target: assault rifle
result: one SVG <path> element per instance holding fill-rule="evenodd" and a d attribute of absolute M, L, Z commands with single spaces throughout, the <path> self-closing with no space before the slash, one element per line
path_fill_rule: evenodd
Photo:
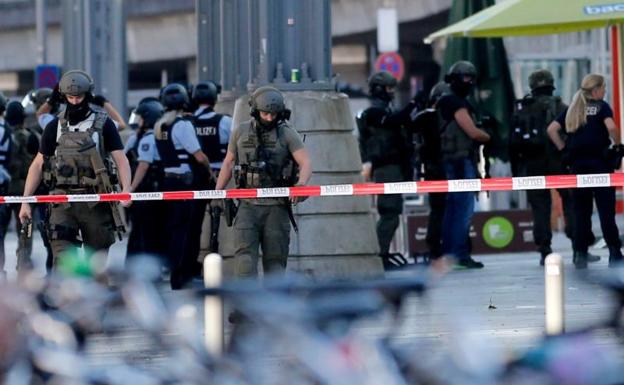
<path fill-rule="evenodd" d="M 81 184 L 95 187 L 98 194 L 108 194 L 117 192 L 111 182 L 109 176 L 108 171 L 96 147 L 95 143 L 91 143 L 79 150 L 79 152 L 88 154 L 95 174 L 95 178 L 82 177 Z M 122 208 L 118 201 L 110 201 L 111 211 L 114 223 L 114 230 L 117 234 L 120 241 L 122 240 L 122 236 L 126 230 L 126 225 L 123 218 Z"/>

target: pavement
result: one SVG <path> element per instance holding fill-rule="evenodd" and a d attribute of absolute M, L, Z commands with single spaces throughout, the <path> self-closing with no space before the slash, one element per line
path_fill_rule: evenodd
<path fill-rule="evenodd" d="M 433 283 L 426 299 L 411 299 L 404 310 L 401 325 L 394 335 L 398 344 L 427 344 L 442 347 L 451 343 L 456 332 L 468 331 L 480 339 L 487 339 L 505 351 L 519 351 L 535 345 L 544 334 L 544 269 L 539 264 L 539 254 L 535 252 L 473 256 L 485 264 L 485 268 L 480 270 L 452 271 Z M 561 233 L 554 233 L 553 250 L 563 256 L 565 267 L 565 318 L 566 330 L 578 329 L 604 319 L 609 311 L 610 298 L 608 294 L 595 285 L 585 283 L 576 277 L 571 258 L 572 253 L 569 240 Z M 144 335 L 130 325 L 125 325 L 122 333 L 111 337 L 99 336 L 92 338 L 87 350 L 94 364 L 99 365 L 111 364 L 124 355 L 130 362 L 147 366 L 158 365 L 168 358 L 148 343 Z M 362 333 L 372 336 L 383 334 L 389 324 L 383 320 L 372 320 L 357 326 Z M 7 269 L 10 280 L 16 275 L 10 267 L 16 262 L 11 256 L 16 244 L 15 232 L 10 232 L 6 237 Z M 33 259 L 36 268 L 43 274 L 45 253 L 37 232 L 34 241 Z M 172 292 L 164 284 L 165 297 L 177 300 L 181 303 L 189 302 L 196 307 L 201 321 L 202 303 L 198 300 L 189 300 L 183 292 Z M 607 271 L 608 253 L 607 249 L 592 249 L 591 252 L 601 256 L 602 260 L 589 266 L 590 271 Z M 109 263 L 123 263 L 126 242 L 119 242 L 111 248 Z M 404 275 L 410 272 L 399 272 L 392 275 Z"/>

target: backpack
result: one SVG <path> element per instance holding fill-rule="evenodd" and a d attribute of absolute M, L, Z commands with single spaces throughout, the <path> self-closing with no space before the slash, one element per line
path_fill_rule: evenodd
<path fill-rule="evenodd" d="M 539 157 L 546 156 L 548 151 L 550 142 L 546 130 L 549 124 L 556 119 L 559 113 L 563 110 L 564 106 L 559 97 L 555 96 L 543 96 L 535 97 L 530 94 L 515 102 L 514 113 L 512 119 L 512 124 L 509 136 L 509 147 L 510 155 L 516 158 Z"/>

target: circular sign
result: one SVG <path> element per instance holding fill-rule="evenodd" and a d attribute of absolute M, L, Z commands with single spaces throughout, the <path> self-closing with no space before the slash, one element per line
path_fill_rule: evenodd
<path fill-rule="evenodd" d="M 514 235 L 514 228 L 511 222 L 506 218 L 499 216 L 495 216 L 486 221 L 483 227 L 483 231 L 482 232 L 485 243 L 492 248 L 503 248 L 507 246 L 512 242 Z"/>
<path fill-rule="evenodd" d="M 397 80 L 397 81 L 401 81 L 404 75 L 405 66 L 403 59 L 399 53 L 393 52 L 387 52 L 381 54 L 377 59 L 375 63 L 375 67 L 376 71 L 386 71 L 393 75 Z"/>

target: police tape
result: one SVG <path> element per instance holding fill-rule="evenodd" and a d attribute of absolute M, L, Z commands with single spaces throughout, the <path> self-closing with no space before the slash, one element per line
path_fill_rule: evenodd
<path fill-rule="evenodd" d="M 84 202 L 139 201 L 221 199 L 228 198 L 238 199 L 261 198 L 336 196 L 385 195 L 393 194 L 461 192 L 504 191 L 571 188 L 608 187 L 624 187 L 624 173 L 604 174 L 561 175 L 545 176 L 517 177 L 505 177 L 482 179 L 470 179 L 427 181 L 419 181 L 388 183 L 370 183 L 271 188 L 188 191 L 124 193 L 22 196 L 0 196 L 0 203 L 61 203 Z"/>

